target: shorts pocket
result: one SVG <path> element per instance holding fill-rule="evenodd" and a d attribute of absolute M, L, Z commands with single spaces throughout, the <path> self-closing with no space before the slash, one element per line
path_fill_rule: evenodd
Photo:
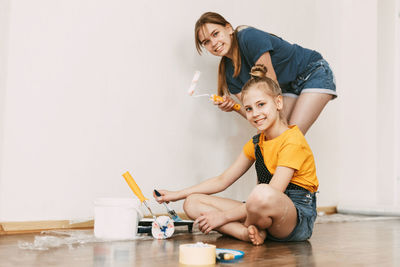
<path fill-rule="evenodd" d="M 299 190 L 289 190 L 289 192 L 287 192 L 288 197 L 296 204 L 303 206 L 303 205 L 307 207 L 312 207 L 313 199 L 311 193 Z"/>

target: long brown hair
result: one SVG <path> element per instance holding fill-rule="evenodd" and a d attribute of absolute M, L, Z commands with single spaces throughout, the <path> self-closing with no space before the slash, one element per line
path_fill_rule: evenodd
<path fill-rule="evenodd" d="M 203 13 L 196 23 L 194 32 L 195 34 L 195 42 L 196 48 L 199 54 L 203 53 L 202 52 L 202 45 L 198 35 L 199 32 L 206 23 L 215 24 L 224 26 L 231 25 L 228 21 L 218 13 L 211 12 Z M 234 68 L 234 72 L 233 77 L 237 77 L 239 75 L 241 68 L 241 60 L 239 47 L 237 37 L 238 28 L 237 30 L 236 28 L 232 35 L 232 41 L 231 48 L 233 58 L 232 60 Z M 219 64 L 218 73 L 218 95 L 230 94 L 228 90 L 227 85 L 225 73 L 225 57 L 222 57 Z"/>

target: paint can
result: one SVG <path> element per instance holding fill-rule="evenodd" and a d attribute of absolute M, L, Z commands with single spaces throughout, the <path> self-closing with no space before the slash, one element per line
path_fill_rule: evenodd
<path fill-rule="evenodd" d="M 138 199 L 130 198 L 97 198 L 94 203 L 94 234 L 96 238 L 111 240 L 121 240 L 134 239 L 137 234 L 138 224 L 143 215 L 140 210 L 140 202 Z"/>

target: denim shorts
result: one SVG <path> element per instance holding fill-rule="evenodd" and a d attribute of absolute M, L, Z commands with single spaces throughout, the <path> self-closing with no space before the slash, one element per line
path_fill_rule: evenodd
<path fill-rule="evenodd" d="M 296 208 L 297 212 L 297 224 L 292 232 L 285 238 L 276 238 L 271 235 L 267 230 L 267 239 L 275 241 L 281 241 L 283 242 L 288 241 L 302 241 L 306 240 L 310 238 L 312 234 L 315 220 L 317 216 L 316 205 L 316 198 L 315 193 L 311 193 L 306 190 L 286 190 L 285 193 L 292 201 Z"/>
<path fill-rule="evenodd" d="M 290 84 L 290 88 L 282 91 L 283 96 L 298 97 L 302 93 L 310 92 L 317 93 L 321 93 L 330 94 L 334 97 L 331 99 L 337 98 L 336 88 L 336 84 L 334 75 L 327 61 L 323 59 L 308 64 L 305 70 L 297 76 L 297 78 Z"/>

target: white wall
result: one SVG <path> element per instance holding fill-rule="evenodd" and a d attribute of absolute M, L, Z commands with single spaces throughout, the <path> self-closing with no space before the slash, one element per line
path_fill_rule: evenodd
<path fill-rule="evenodd" d="M 9 20 L 9 0 L 0 1 L 0 173 L 2 170 L 4 140 L 3 136 L 4 130 L 4 119 L 6 92 L 7 63 L 7 52 Z M 3 183 L 4 179 L 0 175 L 0 206 L 3 201 L 2 197 L 4 188 Z M 0 209 L 0 219 L 2 212 L 0 207 Z"/>
<path fill-rule="evenodd" d="M 352 133 L 346 139 L 345 153 L 349 153 L 353 155 L 347 158 L 349 166 L 342 169 L 341 188 L 348 188 L 340 195 L 339 210 L 346 212 L 357 212 L 373 214 L 400 214 L 400 204 L 397 199 L 400 192 L 399 184 L 398 153 L 396 146 L 399 141 L 399 133 L 398 122 L 400 117 L 396 107 L 400 104 L 398 92 L 399 88 L 398 77 L 398 58 L 396 59 L 400 43 L 398 38 L 399 32 L 399 6 L 397 0 L 387 1 L 351 1 L 344 8 L 348 12 L 344 22 L 345 31 L 355 33 L 351 45 L 353 49 L 346 48 L 345 54 L 349 57 L 353 56 L 351 64 L 358 70 L 355 71 L 349 68 L 343 79 L 348 79 L 348 84 L 360 88 L 354 91 L 355 96 L 346 98 L 348 103 L 346 106 L 350 106 L 352 101 L 354 106 L 352 118 L 342 121 L 348 124 L 348 129 L 357 130 L 358 134 Z M 354 5 L 355 2 L 364 4 L 361 13 L 358 5 Z"/>
<path fill-rule="evenodd" d="M 400 206 L 400 146 L 400 138 L 398 138 L 400 135 L 400 109 L 399 105 L 400 101 L 400 75 L 397 74 L 400 73 L 400 44 L 400 27 L 400 0 L 397 0 L 396 5 L 395 11 L 397 15 L 395 31 L 396 41 L 394 42 L 398 45 L 395 46 L 396 52 L 394 53 L 396 59 L 394 71 L 395 85 L 394 89 L 395 93 L 395 101 L 397 101 L 395 105 L 396 114 L 395 123 L 396 127 L 395 136 L 396 140 L 395 144 L 396 152 L 394 168 L 395 170 L 395 202 L 397 206 Z"/>
<path fill-rule="evenodd" d="M 286 39 L 320 51 L 331 64 L 336 74 L 339 98 L 330 103 L 307 136 L 316 157 L 320 183 L 319 206 L 355 203 L 362 206 L 365 199 L 376 205 L 379 196 L 375 189 L 380 165 L 376 165 L 380 121 L 378 115 L 384 104 L 378 98 L 378 17 L 376 0 L 340 1 L 297 0 L 273 1 L 169 1 L 137 2 L 124 0 L 116 1 L 34 1 L 18 0 L 11 2 L 5 24 L 9 28 L 0 37 L 7 44 L 0 47 L 0 55 L 8 55 L 0 72 L 8 83 L 0 83 L 4 97 L 2 127 L 0 194 L 0 221 L 12 221 L 86 218 L 93 215 L 92 201 L 97 197 L 106 196 L 128 197 L 132 195 L 121 174 L 129 169 L 146 196 L 150 197 L 153 188 L 177 189 L 191 185 L 223 171 L 236 157 L 244 144 L 255 132 L 246 121 L 235 114 L 222 113 L 205 99 L 194 99 L 187 96 L 186 92 L 194 71 L 198 69 L 203 72 L 198 88 L 204 92 L 215 92 L 218 59 L 209 55 L 199 56 L 194 48 L 193 31 L 194 23 L 203 12 L 211 10 L 222 13 L 233 25 L 246 24 L 279 34 Z M 222 195 L 243 200 L 255 184 L 255 174 L 253 170 Z M 153 203 L 156 212 L 163 212 L 163 208 Z M 182 211 L 181 203 L 174 203 L 176 210 Z M 371 193 L 367 197 L 364 189 Z"/>
<path fill-rule="evenodd" d="M 396 104 L 400 104 L 396 98 L 398 87 L 396 87 L 396 77 L 400 74 L 395 72 L 396 58 L 395 56 L 398 49 L 398 42 L 396 46 L 396 39 L 399 28 L 396 32 L 396 19 L 399 20 L 398 13 L 399 9 L 396 10 L 396 1 L 378 1 L 378 24 L 377 77 L 377 111 L 378 159 L 378 168 L 377 177 L 392 177 L 392 179 L 384 179 L 376 182 L 378 205 L 382 205 L 386 206 L 395 203 L 396 192 L 400 193 L 395 185 L 396 171 L 396 146 L 392 143 L 383 140 L 394 140 L 399 137 L 396 134 L 396 122 L 398 118 L 396 112 Z M 387 194 L 392 191 L 395 194 Z"/>

